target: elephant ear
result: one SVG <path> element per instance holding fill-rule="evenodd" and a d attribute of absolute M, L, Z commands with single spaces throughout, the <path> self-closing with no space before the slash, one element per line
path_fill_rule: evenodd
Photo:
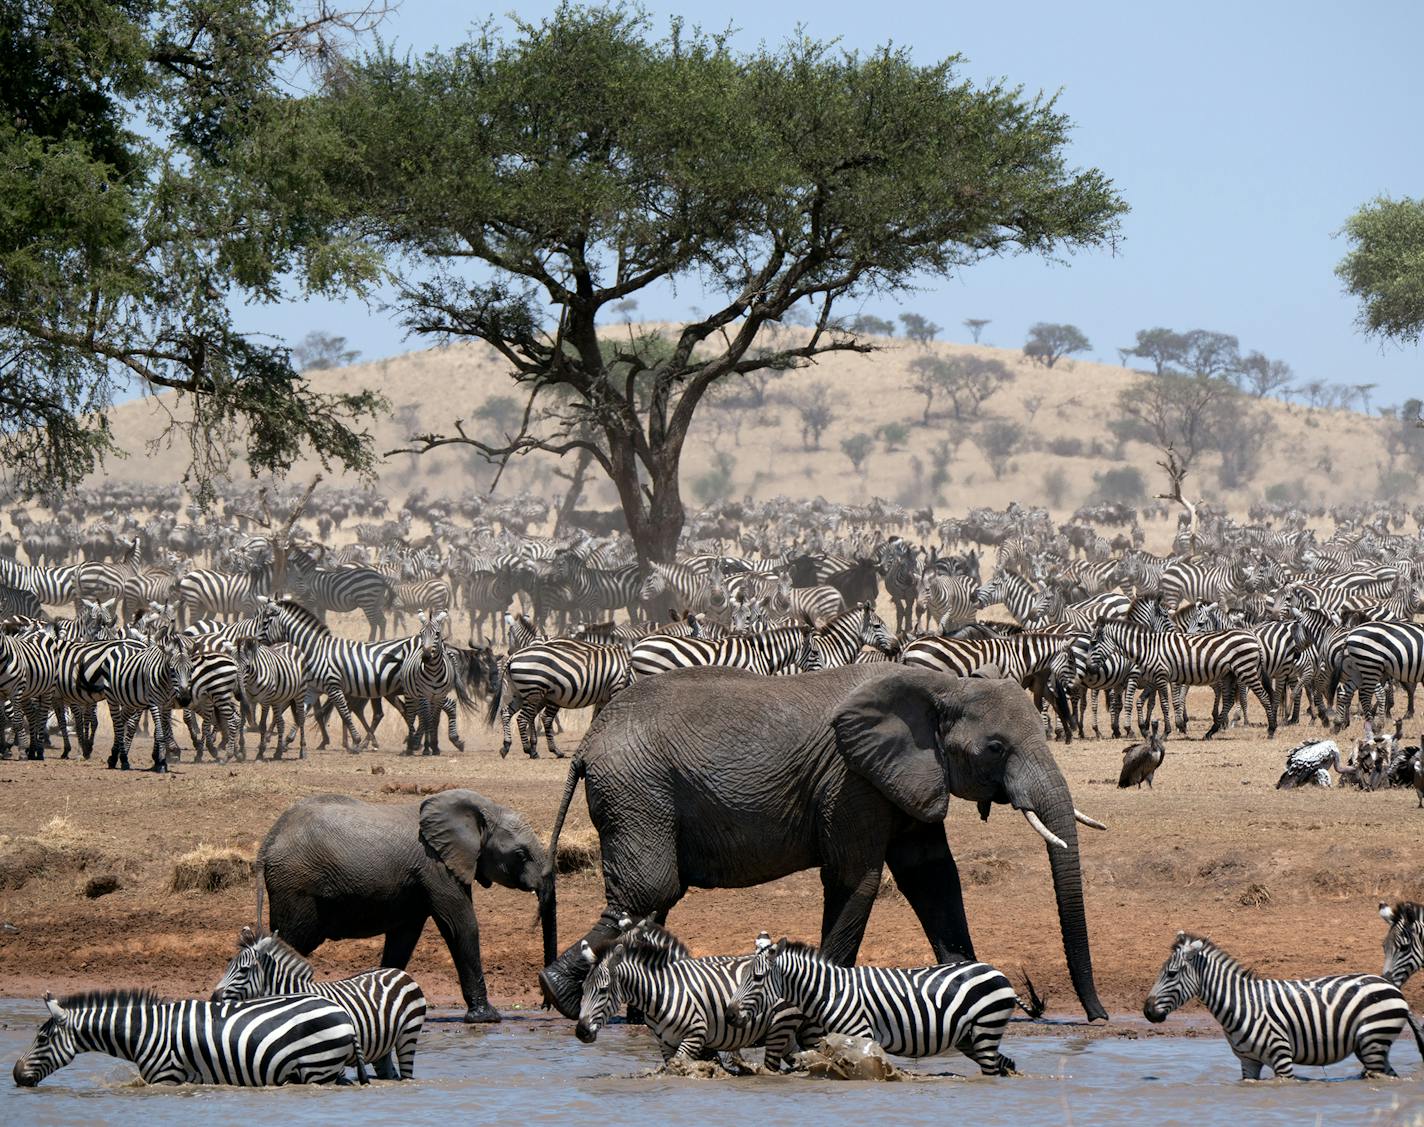
<path fill-rule="evenodd" d="M 839 750 L 851 769 L 874 784 L 895 805 L 920 821 L 931 822 L 943 820 L 947 812 L 949 794 L 938 729 L 945 713 L 934 688 L 944 677 L 924 670 L 896 669 L 866 681 L 845 697 L 831 718 Z"/>
<path fill-rule="evenodd" d="M 458 789 L 441 792 L 427 798 L 421 803 L 419 817 L 420 834 L 423 841 L 464 884 L 470 885 L 480 879 L 477 874 L 478 859 L 488 831 L 488 823 L 483 810 L 483 799 L 473 791 Z"/>

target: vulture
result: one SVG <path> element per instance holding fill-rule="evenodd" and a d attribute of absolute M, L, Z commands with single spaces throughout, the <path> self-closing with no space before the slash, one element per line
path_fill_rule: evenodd
<path fill-rule="evenodd" d="M 1329 769 L 1332 765 L 1337 772 L 1341 772 L 1340 751 L 1334 740 L 1306 740 L 1288 751 L 1285 769 L 1276 785 L 1276 789 L 1294 789 L 1298 787 L 1311 785 L 1331 787 Z"/>
<path fill-rule="evenodd" d="M 1155 773 L 1165 759 L 1165 745 L 1159 734 L 1159 721 L 1153 720 L 1151 727 L 1151 734 L 1149 740 L 1130 745 L 1123 750 L 1123 765 L 1118 784 L 1120 790 L 1136 784 L 1139 789 L 1142 783 L 1146 782 L 1151 790 Z"/>

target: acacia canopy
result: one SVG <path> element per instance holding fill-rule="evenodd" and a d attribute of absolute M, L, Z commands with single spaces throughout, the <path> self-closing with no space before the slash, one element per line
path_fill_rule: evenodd
<path fill-rule="evenodd" d="M 763 370 L 801 366 L 826 353 L 872 347 L 839 321 L 837 308 L 1008 252 L 1056 253 L 1113 242 L 1125 206 L 1101 171 L 1070 169 L 1066 155 L 1070 124 L 1052 100 L 1003 85 L 977 86 L 957 76 L 955 58 L 924 65 L 889 46 L 862 54 L 800 37 L 779 48 L 736 52 L 727 37 L 691 31 L 675 21 L 663 36 L 635 9 L 564 7 L 538 24 L 519 23 L 506 35 L 489 26 L 462 46 L 412 59 L 381 50 L 334 72 L 299 131 L 321 134 L 322 202 L 340 231 L 391 257 L 404 321 L 416 333 L 483 340 L 498 350 L 524 394 L 521 426 L 511 435 L 478 434 L 456 419 L 451 433 L 415 436 L 415 450 L 462 442 L 495 459 L 536 451 L 590 455 L 614 483 L 642 558 L 669 559 L 684 520 L 677 471 L 694 416 L 712 384 Z M 700 285 L 707 311 L 655 341 L 629 333 L 617 311 L 649 287 Z M 804 312 L 809 326 L 777 332 Z"/>

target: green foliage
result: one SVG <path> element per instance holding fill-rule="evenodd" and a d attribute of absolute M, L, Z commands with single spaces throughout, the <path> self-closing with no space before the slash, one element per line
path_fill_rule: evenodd
<path fill-rule="evenodd" d="M 1094 497 L 1096 501 L 1134 505 L 1146 499 L 1146 484 L 1141 472 L 1135 466 L 1121 466 L 1094 474 L 1095 486 Z"/>
<path fill-rule="evenodd" d="M 704 506 L 714 505 L 731 497 L 736 463 L 736 458 L 724 451 L 718 451 L 715 455 L 713 467 L 692 481 L 692 492 L 697 501 Z"/>
<path fill-rule="evenodd" d="M 875 441 L 872 435 L 862 432 L 858 432 L 842 440 L 840 446 L 842 451 L 851 462 L 854 469 L 858 472 L 863 472 L 867 458 L 873 450 Z"/>
<path fill-rule="evenodd" d="M 990 467 L 997 481 L 1010 467 L 1012 457 L 1020 450 L 1025 434 L 1024 427 L 1011 420 L 998 419 L 986 422 L 976 431 L 974 438 Z"/>
<path fill-rule="evenodd" d="M 820 450 L 821 436 L 834 420 L 835 414 L 829 387 L 823 381 L 815 381 L 799 387 L 787 397 L 787 403 L 799 414 L 801 421 L 803 448 L 807 450 Z"/>
<path fill-rule="evenodd" d="M 282 0 L 257 5 L 231 0 L 19 0 L 0 11 L 0 259 L 0 459 L 21 490 L 70 486 L 116 451 L 105 419 L 115 396 L 131 387 L 177 392 L 172 424 L 190 441 L 193 472 L 201 487 L 242 448 L 253 471 L 284 471 L 304 450 L 362 471 L 375 462 L 362 424 L 382 403 L 366 392 L 318 393 L 296 377 L 285 348 L 260 342 L 234 327 L 228 305 L 279 297 L 283 275 L 295 273 L 316 289 L 371 279 L 374 258 L 349 240 L 324 238 L 307 179 L 317 138 L 287 127 L 280 162 L 262 139 L 292 109 L 283 78 L 344 19 L 327 15 L 290 24 L 291 10 Z"/>
<path fill-rule="evenodd" d="M 795 368 L 831 351 L 867 351 L 870 346 L 839 326 L 835 309 L 1011 251 L 1051 254 L 1113 241 L 1125 207 L 1102 172 L 1071 170 L 1064 159 L 1070 124 L 1051 101 L 1005 85 L 977 86 L 955 75 L 956 59 L 918 66 L 908 52 L 887 47 L 861 53 L 799 35 L 782 47 L 735 52 L 727 38 L 689 29 L 678 21 L 661 37 L 639 10 L 564 5 L 539 23 L 518 22 L 508 38 L 489 25 L 460 47 L 415 58 L 384 49 L 341 69 L 305 110 L 304 130 L 330 140 L 313 167 L 346 232 L 394 263 L 405 323 L 415 333 L 480 338 L 497 349 L 529 396 L 566 388 L 570 406 L 550 427 L 510 445 L 432 436 L 425 447 L 465 441 L 491 458 L 586 448 L 614 482 L 641 555 L 667 558 L 683 521 L 677 471 L 690 423 L 712 383 L 764 368 Z M 597 341 L 605 312 L 648 288 L 693 278 L 704 284 L 713 308 L 679 330 L 670 354 L 652 361 L 629 358 L 625 378 L 615 378 Z M 769 332 L 808 310 L 813 324 L 802 332 Z M 589 423 L 584 435 L 565 427 L 573 413 Z M 652 383 L 646 396 L 637 390 L 645 369 Z"/>
<path fill-rule="evenodd" d="M 848 327 L 852 333 L 862 336 L 874 336 L 893 337 L 895 333 L 895 326 L 893 322 L 870 314 L 860 314 L 851 319 Z"/>
<path fill-rule="evenodd" d="M 906 337 L 912 341 L 923 346 L 932 341 L 943 328 L 918 313 L 908 312 L 899 314 L 899 319 L 904 327 Z"/>
<path fill-rule="evenodd" d="M 1424 333 L 1424 199 L 1379 197 L 1349 217 L 1343 231 L 1352 246 L 1335 270 L 1349 292 L 1360 301 L 1359 326 L 1369 334 L 1405 343 L 1418 343 Z"/>
<path fill-rule="evenodd" d="M 1050 369 L 1064 356 L 1089 350 L 1092 346 L 1085 335 L 1074 324 L 1036 323 L 1030 329 L 1028 338 L 1023 348 L 1023 354 L 1030 359 Z"/>
<path fill-rule="evenodd" d="M 320 370 L 346 366 L 355 362 L 360 356 L 360 350 L 346 348 L 347 342 L 346 337 L 314 330 L 292 349 L 292 357 L 299 371 Z"/>

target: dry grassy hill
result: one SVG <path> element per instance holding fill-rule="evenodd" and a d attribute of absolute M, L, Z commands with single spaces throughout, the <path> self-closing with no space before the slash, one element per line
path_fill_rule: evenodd
<path fill-rule="evenodd" d="M 773 384 L 768 408 L 736 430 L 716 411 L 700 415 L 684 464 L 684 494 L 690 505 L 698 501 L 699 481 L 717 464 L 730 471 L 730 495 L 762 498 L 778 494 L 856 502 L 877 496 L 913 505 L 933 503 L 939 512 L 963 511 L 974 505 L 1005 506 L 1011 499 L 1068 511 L 1094 498 L 1096 474 L 1120 464 L 1139 467 L 1154 492 L 1161 483 L 1152 449 L 1129 442 L 1118 463 L 1109 460 L 1117 446 L 1107 428 L 1119 391 L 1141 377 L 1127 368 L 1082 361 L 1062 361 L 1051 371 L 1032 365 L 1015 351 L 938 342 L 925 347 L 889 339 L 872 355 L 832 355 Z M 1299 483 L 1303 497 L 1331 502 L 1373 498 L 1384 470 L 1382 422 L 1354 412 L 1312 409 L 1266 399 L 1272 430 L 1258 479 L 1250 490 L 1224 491 L 1217 484 L 1214 455 L 1203 459 L 1188 491 L 1239 510 L 1278 483 Z M 391 411 L 374 427 L 378 450 L 397 448 L 416 430 L 448 430 L 455 417 L 468 420 L 490 397 L 517 394 L 503 362 L 485 345 L 461 344 L 310 374 L 317 388 L 375 387 L 389 399 Z M 910 363 L 925 352 L 942 355 L 973 353 L 1003 361 L 1015 377 L 985 402 L 984 416 L 1018 420 L 1029 432 L 1027 446 L 997 480 L 965 424 L 939 414 L 928 427 L 919 425 L 924 400 L 910 388 Z M 180 477 L 188 456 L 181 441 L 150 454 L 144 446 L 162 430 L 165 411 L 149 399 L 120 406 L 113 417 L 116 437 L 132 456 L 108 467 L 114 477 L 164 483 Z M 455 448 L 419 457 L 399 454 L 383 462 L 380 488 L 395 495 L 421 485 L 438 494 L 487 488 L 493 471 L 475 455 Z M 836 414 L 817 451 L 803 449 L 799 416 L 785 398 L 811 381 L 822 381 L 829 389 Z M 548 455 L 518 459 L 501 482 L 500 493 L 524 489 L 551 496 L 562 490 Z M 910 424 L 908 437 L 898 450 L 878 438 L 862 473 L 857 473 L 840 447 L 844 438 L 897 422 Z M 954 451 L 947 482 L 936 502 L 929 493 L 936 447 L 948 439 Z M 598 478 L 583 504 L 611 507 L 614 491 Z M 1052 453 L 1066 441 L 1081 441 L 1085 457 Z M 1041 400 L 1031 419 L 1026 401 Z"/>

